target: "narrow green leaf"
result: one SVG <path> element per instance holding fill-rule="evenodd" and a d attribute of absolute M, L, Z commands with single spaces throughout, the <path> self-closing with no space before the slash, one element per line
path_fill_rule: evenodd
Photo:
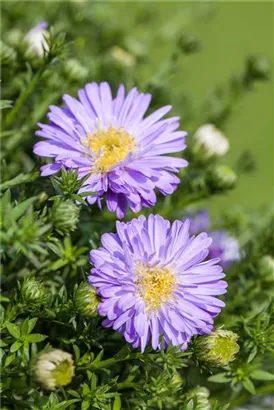
<path fill-rule="evenodd" d="M 272 374 L 266 371 L 258 370 L 254 370 L 250 375 L 251 378 L 257 380 L 273 381 L 274 379 L 274 374 Z"/>
<path fill-rule="evenodd" d="M 18 341 L 17 341 L 13 343 L 10 348 L 10 352 L 13 353 L 20 349 L 21 345 L 22 347 L 22 342 Z"/>
<path fill-rule="evenodd" d="M 248 379 L 243 380 L 243 385 L 248 392 L 254 395 L 256 395 L 256 392 L 255 387 L 251 380 L 247 378 Z"/>
<path fill-rule="evenodd" d="M 12 108 L 13 106 L 11 105 L 12 101 L 13 100 L 1 100 L 0 103 L 0 110 L 6 109 L 8 108 Z"/>
<path fill-rule="evenodd" d="M 5 366 L 3 367 L 7 367 L 14 361 L 15 357 L 15 353 L 13 353 L 7 356 L 5 362 Z"/>
<path fill-rule="evenodd" d="M 12 217 L 15 219 L 13 220 L 18 220 L 26 211 L 35 201 L 37 198 L 37 196 L 33 197 L 32 197 L 19 204 L 12 209 Z"/>
<path fill-rule="evenodd" d="M 21 334 L 20 333 L 20 328 L 14 324 L 12 323 L 7 323 L 6 325 L 7 329 L 12 336 L 16 339 L 20 339 Z"/>
<path fill-rule="evenodd" d="M 226 383 L 230 381 L 230 378 L 227 377 L 226 373 L 221 373 L 213 375 L 208 378 L 208 381 L 218 383 Z"/>
<path fill-rule="evenodd" d="M 121 408 L 121 400 L 119 395 L 117 395 L 114 400 L 113 409 L 114 410 L 120 410 Z"/>
<path fill-rule="evenodd" d="M 28 325 L 29 327 L 29 318 L 26 318 L 23 323 L 21 327 L 21 330 L 22 336 L 26 336 L 28 334 L 29 330 Z"/>
<path fill-rule="evenodd" d="M 81 398 L 81 397 L 77 391 L 69 389 L 68 391 L 67 389 L 67 393 L 77 398 Z"/>
<path fill-rule="evenodd" d="M 89 386 L 85 383 L 84 382 L 83 389 L 83 394 L 84 396 L 89 394 L 90 390 Z"/>
<path fill-rule="evenodd" d="M 32 333 L 31 332 L 34 328 L 37 322 L 38 318 L 33 318 L 29 320 L 28 325 L 28 333 Z"/>
<path fill-rule="evenodd" d="M 86 410 L 90 408 L 90 403 L 89 402 L 84 400 L 81 405 L 81 410 Z"/>
<path fill-rule="evenodd" d="M 39 334 L 35 334 L 35 333 L 33 334 L 29 334 L 26 339 L 30 343 L 37 343 L 41 342 L 47 338 L 48 336 L 43 335 Z"/>
<path fill-rule="evenodd" d="M 0 302 L 2 303 L 11 301 L 10 300 L 10 299 L 4 296 L 0 295 Z"/>

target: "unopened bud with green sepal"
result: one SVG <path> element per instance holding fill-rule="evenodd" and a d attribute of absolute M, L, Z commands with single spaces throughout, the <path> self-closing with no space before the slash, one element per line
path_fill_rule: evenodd
<path fill-rule="evenodd" d="M 49 291 L 42 282 L 33 277 L 28 277 L 30 278 L 25 278 L 23 282 L 20 286 L 20 292 L 22 301 L 28 306 L 30 307 L 33 305 L 44 305 L 48 304 L 51 298 L 51 295 Z"/>
<path fill-rule="evenodd" d="M 209 396 L 210 394 L 208 389 L 202 386 L 198 386 L 189 391 L 186 396 L 186 404 L 188 404 L 188 406 L 191 401 L 193 402 L 193 407 L 190 407 L 194 410 L 211 410 L 211 406 L 209 400 Z"/>
<path fill-rule="evenodd" d="M 234 188 L 236 185 L 237 180 L 237 176 L 233 170 L 229 167 L 225 165 L 218 165 L 212 168 L 211 168 L 207 171 L 206 178 L 207 185 L 209 186 L 212 193 L 217 192 L 223 191 Z"/>
<path fill-rule="evenodd" d="M 239 350 L 239 346 L 237 342 L 238 338 L 238 335 L 231 331 L 225 330 L 220 328 L 215 330 L 209 335 L 201 336 L 197 338 L 195 345 L 195 353 L 198 361 L 212 367 L 224 367 L 234 360 L 236 355 Z"/>
<path fill-rule="evenodd" d="M 49 213 L 51 222 L 55 230 L 60 234 L 64 235 L 70 232 L 75 230 L 79 219 L 80 208 L 72 200 L 68 199 L 64 201 L 58 198 L 54 203 Z"/>
<path fill-rule="evenodd" d="M 98 312 L 97 310 L 100 299 L 97 295 L 96 293 L 96 289 L 92 286 L 90 285 L 86 282 L 82 282 L 76 289 L 74 295 L 74 302 L 76 310 L 78 313 L 85 317 L 94 317 L 98 316 Z"/>

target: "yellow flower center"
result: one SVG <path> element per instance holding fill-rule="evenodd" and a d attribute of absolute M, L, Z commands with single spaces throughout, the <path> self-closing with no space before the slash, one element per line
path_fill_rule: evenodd
<path fill-rule="evenodd" d="M 154 268 L 138 263 L 136 268 L 137 278 L 138 278 L 136 283 L 139 288 L 139 292 L 145 302 L 147 310 L 154 310 L 159 308 L 161 304 L 167 302 L 171 298 L 173 290 L 175 289 L 176 279 L 172 273 L 169 268 L 156 267 Z"/>
<path fill-rule="evenodd" d="M 122 128 L 118 128 L 110 127 L 107 129 L 100 129 L 93 133 L 87 133 L 88 146 L 92 150 L 96 157 L 94 167 L 92 171 L 100 173 L 109 171 L 116 165 L 125 159 L 129 153 L 133 150 L 136 145 L 134 139 Z"/>
<path fill-rule="evenodd" d="M 66 360 L 65 360 L 58 364 L 54 370 L 52 370 L 51 374 L 55 381 L 55 385 L 58 387 L 59 386 L 64 386 L 68 385 L 71 381 L 74 374 L 74 369 L 70 361 Z"/>

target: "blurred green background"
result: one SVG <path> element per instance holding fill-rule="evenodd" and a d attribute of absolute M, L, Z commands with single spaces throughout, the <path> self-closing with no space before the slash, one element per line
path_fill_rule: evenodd
<path fill-rule="evenodd" d="M 174 76 L 173 86 L 177 91 L 181 90 L 190 92 L 197 106 L 203 101 L 215 85 L 222 84 L 231 76 L 241 71 L 245 57 L 251 54 L 265 55 L 271 62 L 273 58 L 273 19 L 274 3 L 261 1 L 255 2 L 210 2 L 202 4 L 190 2 L 155 2 L 150 5 L 158 15 L 156 24 L 146 34 L 136 27 L 132 27 L 137 36 L 142 36 L 143 40 L 152 35 L 153 39 L 149 40 L 154 61 L 154 65 L 150 66 L 146 74 L 151 75 L 170 53 L 171 44 L 178 29 L 178 25 L 200 39 L 202 44 L 201 51 L 191 56 L 180 76 Z M 248 149 L 255 157 L 258 169 L 251 175 L 242 175 L 236 188 L 224 197 L 215 197 L 204 203 L 217 213 L 221 209 L 237 205 L 245 207 L 257 207 L 274 199 L 274 156 L 273 133 L 273 78 L 270 82 L 258 85 L 236 108 L 232 117 L 224 131 L 230 141 L 230 150 L 227 155 L 227 162 L 232 166 L 241 151 Z M 130 18 L 137 8 L 146 7 L 145 3 L 132 5 L 117 3 L 112 8 L 119 8 L 122 16 L 121 23 L 131 25 Z M 194 15 L 200 13 L 200 18 L 194 19 Z M 176 107 L 181 116 L 180 107 Z M 194 11 L 201 7 L 198 13 Z"/>
<path fill-rule="evenodd" d="M 193 105 L 198 108 L 215 86 L 224 84 L 232 75 L 240 73 L 243 68 L 245 59 L 250 54 L 265 55 L 271 62 L 273 57 L 273 3 L 260 1 L 256 2 L 154 2 L 101 2 L 97 12 L 106 15 L 110 25 L 114 23 L 119 27 L 125 27 L 131 42 L 137 42 L 138 47 L 145 45 L 149 57 L 147 63 L 135 66 L 141 83 L 146 84 L 165 63 L 172 53 L 176 36 L 184 31 L 198 37 L 201 42 L 201 51 L 185 58 L 181 63 L 181 68 L 171 78 L 172 94 L 190 93 Z M 245 207 L 258 207 L 273 200 L 273 89 L 271 81 L 257 84 L 254 90 L 236 106 L 232 117 L 223 130 L 229 139 L 231 148 L 223 162 L 233 165 L 239 154 L 248 148 L 254 156 L 258 167 L 253 174 L 240 176 L 237 188 L 224 197 L 215 197 L 206 204 L 217 213 L 227 207 L 238 205 Z M 77 3 L 77 13 L 71 12 L 70 3 L 61 1 L 51 2 L 36 2 L 4 3 L 3 33 L 12 20 L 14 26 L 25 32 L 43 20 L 70 32 L 79 61 L 87 60 L 93 52 L 93 47 L 87 36 L 87 24 L 81 26 L 81 18 L 88 16 L 91 11 L 91 4 L 86 1 Z M 184 112 L 179 103 L 175 104 L 173 113 L 178 114 L 182 117 L 182 128 L 184 129 Z M 166 101 L 167 104 L 174 101 Z"/>

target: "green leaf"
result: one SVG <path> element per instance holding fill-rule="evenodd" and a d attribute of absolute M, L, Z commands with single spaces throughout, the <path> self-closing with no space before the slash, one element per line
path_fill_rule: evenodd
<path fill-rule="evenodd" d="M 8 108 L 12 108 L 12 104 L 11 106 L 12 100 L 1 100 L 0 103 L 0 110 L 2 110 Z"/>
<path fill-rule="evenodd" d="M 76 363 L 77 363 L 80 357 L 80 350 L 78 346 L 77 345 L 73 345 L 74 352 L 75 356 L 75 359 Z"/>
<path fill-rule="evenodd" d="M 243 380 L 243 385 L 248 392 L 254 395 L 256 395 L 256 391 L 254 385 L 251 380 L 247 378 L 248 379 Z"/>
<path fill-rule="evenodd" d="M 188 403 L 186 407 L 185 406 L 185 410 L 194 410 L 194 402 L 192 398 Z"/>
<path fill-rule="evenodd" d="M 86 206 L 87 206 L 87 204 L 85 200 L 79 195 L 75 194 L 71 194 L 71 198 L 76 201 L 77 201 Z"/>
<path fill-rule="evenodd" d="M 90 403 L 89 402 L 84 400 L 81 405 L 81 410 L 86 410 L 90 408 Z"/>
<path fill-rule="evenodd" d="M 17 341 L 13 343 L 10 348 L 10 352 L 13 353 L 20 349 L 21 345 L 22 347 L 22 342 L 18 341 Z"/>
<path fill-rule="evenodd" d="M 90 390 L 89 386 L 85 383 L 83 385 L 83 389 L 82 387 L 83 391 L 83 395 L 85 396 L 89 394 Z"/>
<path fill-rule="evenodd" d="M 273 381 L 274 379 L 274 374 L 272 374 L 266 371 L 258 370 L 254 370 L 250 375 L 251 378 L 257 380 Z"/>
<path fill-rule="evenodd" d="M 20 328 L 14 324 L 10 323 L 7 323 L 6 325 L 7 329 L 12 336 L 16 339 L 20 339 L 21 335 L 20 332 Z"/>
<path fill-rule="evenodd" d="M 95 192 L 91 191 L 84 191 L 86 192 L 82 192 L 77 195 L 81 195 L 79 196 L 84 197 L 95 195 Z"/>
<path fill-rule="evenodd" d="M 4 190 L 12 188 L 21 184 L 23 184 L 31 182 L 37 179 L 40 175 L 39 171 L 31 172 L 27 174 L 20 174 L 13 178 L 13 179 L 6 181 L 1 184 L 0 185 L 0 190 Z"/>
<path fill-rule="evenodd" d="M 13 353 L 7 356 L 5 362 L 5 366 L 3 367 L 8 367 L 15 359 L 15 354 Z"/>
<path fill-rule="evenodd" d="M 78 399 L 70 399 L 72 400 L 64 401 L 56 405 L 55 408 L 58 409 L 65 410 L 67 408 L 72 404 L 81 401 Z"/>
<path fill-rule="evenodd" d="M 28 333 L 32 333 L 31 332 L 34 328 L 37 322 L 38 318 L 33 318 L 29 320 L 28 325 Z"/>
<path fill-rule="evenodd" d="M 43 335 L 39 334 L 35 334 L 35 333 L 33 334 L 29 334 L 26 339 L 29 343 L 37 343 L 41 342 L 47 338 L 48 336 Z"/>
<path fill-rule="evenodd" d="M 77 391 L 69 389 L 68 391 L 67 389 L 67 393 L 77 398 L 81 398 L 81 397 Z"/>
<path fill-rule="evenodd" d="M 32 197 L 19 204 L 15 207 L 12 210 L 12 217 L 15 219 L 13 220 L 18 220 L 26 211 L 35 201 L 37 198 L 37 196 L 33 197 Z"/>
<path fill-rule="evenodd" d="M 213 375 L 208 378 L 208 381 L 218 383 L 226 383 L 230 381 L 230 378 L 228 378 L 226 373 L 220 373 Z"/>
<path fill-rule="evenodd" d="M 114 400 L 113 409 L 114 410 L 120 410 L 121 408 L 121 400 L 119 395 L 117 395 Z"/>
<path fill-rule="evenodd" d="M 114 358 L 117 360 L 123 360 L 127 358 L 130 354 L 131 350 L 129 347 L 130 346 L 124 345 L 122 349 L 116 354 L 115 354 Z"/>
<path fill-rule="evenodd" d="M 10 299 L 4 296 L 0 295 L 0 302 L 2 303 L 11 301 L 10 300 Z"/>
<path fill-rule="evenodd" d="M 28 334 L 29 318 L 26 318 L 23 323 L 21 327 L 21 332 L 23 336 L 26 336 Z"/>

